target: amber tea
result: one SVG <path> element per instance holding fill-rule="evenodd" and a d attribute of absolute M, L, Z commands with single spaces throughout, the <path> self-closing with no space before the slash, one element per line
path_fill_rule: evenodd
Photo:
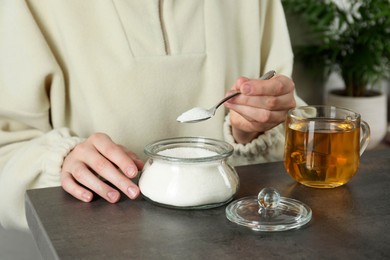
<path fill-rule="evenodd" d="M 367 140 L 362 140 L 365 147 L 361 147 L 360 132 L 360 120 L 356 120 L 350 115 L 343 116 L 337 115 L 339 118 L 333 118 L 338 113 L 330 113 L 330 115 L 323 115 L 316 110 L 309 110 L 316 113 L 312 115 L 307 111 L 299 113 L 299 117 L 294 117 L 294 115 L 289 115 L 286 122 L 286 137 L 284 161 L 285 167 L 287 171 L 296 181 L 307 186 L 321 188 L 330 188 L 339 186 L 348 182 L 356 173 L 360 163 L 360 154 L 365 148 Z M 364 138 L 368 139 L 366 136 L 366 128 L 364 128 Z M 327 107 L 319 107 L 323 109 Z M 340 109 L 332 107 L 336 110 Z"/>

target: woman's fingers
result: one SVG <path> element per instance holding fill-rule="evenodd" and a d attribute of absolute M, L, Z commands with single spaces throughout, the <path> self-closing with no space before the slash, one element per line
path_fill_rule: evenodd
<path fill-rule="evenodd" d="M 232 110 L 231 113 L 230 117 L 231 125 L 235 128 L 239 129 L 245 132 L 253 132 L 262 133 L 272 128 L 280 123 L 281 121 L 277 119 L 270 120 L 269 117 L 273 116 L 275 116 L 267 111 L 262 111 L 265 113 L 259 113 L 260 115 L 257 114 L 249 116 L 247 115 L 243 116 L 242 114 Z M 283 117 L 283 115 L 278 115 L 274 118 L 280 117 L 284 118 Z"/>
<path fill-rule="evenodd" d="M 283 121 L 284 121 L 287 113 L 287 111 L 272 111 L 267 109 L 257 108 L 250 107 L 242 105 L 234 105 L 230 108 L 238 113 L 249 122 L 257 122 L 261 124 L 267 123 L 272 124 L 278 124 Z"/>
<path fill-rule="evenodd" d="M 98 133 L 91 136 L 84 142 L 76 146 L 68 155 L 64 161 L 61 174 L 61 184 L 65 190 L 75 197 L 86 202 L 91 201 L 93 195 L 92 191 L 112 203 L 118 202 L 120 196 L 119 190 L 132 199 L 136 198 L 140 192 L 139 187 L 129 179 L 136 176 L 138 172 L 143 166 L 143 162 L 138 159 L 136 155 L 122 146 L 116 144 L 105 134 Z M 100 176 L 117 188 L 117 190 L 103 181 Z"/>
<path fill-rule="evenodd" d="M 67 172 L 62 172 L 61 175 L 61 185 L 63 189 L 74 197 L 82 201 L 86 202 L 90 202 L 93 198 L 93 193 L 89 190 L 79 185 L 74 179 L 71 173 Z"/>
<path fill-rule="evenodd" d="M 239 95 L 233 99 L 235 100 L 230 100 L 226 102 L 227 108 L 231 104 L 236 104 L 250 107 L 255 108 L 267 109 L 272 111 L 276 110 L 278 111 L 283 110 L 287 110 L 295 106 L 295 101 L 293 93 L 289 93 L 284 95 L 278 96 L 251 96 Z"/>
<path fill-rule="evenodd" d="M 138 170 L 138 171 L 143 169 L 144 166 L 144 162 L 138 158 L 138 156 L 133 152 L 129 150 L 125 147 L 121 145 L 120 146 L 127 155 L 129 157 L 130 157 L 136 166 Z"/>
<path fill-rule="evenodd" d="M 74 196 L 84 201 L 85 196 L 88 189 L 94 192 L 108 201 L 114 203 L 118 201 L 120 197 L 120 195 L 118 191 L 112 187 L 103 182 L 94 171 L 90 169 L 84 161 L 72 158 L 76 154 L 72 154 L 65 159 L 64 164 L 62 176 L 62 185 L 65 190 Z M 95 157 L 90 153 L 86 153 L 93 157 Z M 71 161 L 71 163 L 67 162 Z"/>
<path fill-rule="evenodd" d="M 122 146 L 115 144 L 107 134 L 98 133 L 91 136 L 91 141 L 98 152 L 99 152 L 110 161 L 121 169 L 123 173 L 130 178 L 132 178 L 136 176 L 138 172 L 138 167 L 132 159 L 125 150 L 123 150 Z M 99 162 L 103 163 L 102 168 L 105 166 L 104 161 L 97 161 L 93 163 L 99 163 Z M 98 164 L 94 166 L 99 168 Z"/>
<path fill-rule="evenodd" d="M 293 92 L 295 88 L 294 82 L 289 78 L 285 76 L 281 75 L 276 75 L 276 76 L 268 80 L 248 79 L 244 78 L 240 78 L 236 81 L 235 88 L 236 90 L 240 90 L 243 95 L 250 96 L 277 96 L 284 95 L 288 93 Z"/>
<path fill-rule="evenodd" d="M 294 84 L 291 80 L 286 77 L 282 76 L 277 76 L 269 80 L 246 80 L 241 79 L 237 80 L 235 88 L 241 91 L 242 95 L 239 95 L 232 99 L 226 102 L 226 104 L 238 104 L 256 108 L 261 108 L 271 110 L 287 110 L 296 106 L 294 95 Z M 242 82 L 241 85 L 236 85 L 240 83 L 238 82 Z"/>
<path fill-rule="evenodd" d="M 230 118 L 234 136 L 237 142 L 248 143 L 261 133 L 273 128 L 285 120 L 288 110 L 296 106 L 294 94 L 295 85 L 291 79 L 282 75 L 277 75 L 271 79 L 267 80 L 249 79 L 242 77 L 238 79 L 232 89 L 233 92 L 239 90 L 242 94 L 235 97 L 225 103 L 225 106 L 230 109 L 231 114 Z"/>

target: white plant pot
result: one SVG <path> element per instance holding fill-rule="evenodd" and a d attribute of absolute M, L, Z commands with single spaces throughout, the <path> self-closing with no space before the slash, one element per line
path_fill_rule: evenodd
<path fill-rule="evenodd" d="M 347 108 L 361 114 L 362 120 L 366 121 L 369 124 L 371 132 L 371 137 L 367 149 L 373 149 L 383 140 L 386 135 L 387 131 L 387 95 L 383 94 L 377 96 L 363 97 L 352 97 L 337 95 L 329 91 L 325 104 L 330 105 Z"/>

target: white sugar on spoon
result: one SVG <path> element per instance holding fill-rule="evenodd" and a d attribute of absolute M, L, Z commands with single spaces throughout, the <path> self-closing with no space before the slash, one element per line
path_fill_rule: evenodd
<path fill-rule="evenodd" d="M 207 109 L 199 107 L 195 107 L 187 111 L 180 115 L 177 119 L 178 122 L 185 123 L 194 123 L 202 121 L 209 119 L 214 116 L 218 107 L 228 100 L 232 98 L 241 93 L 241 92 L 238 91 L 228 96 L 221 100 L 218 104 L 214 106 L 209 109 Z M 259 78 L 262 80 L 266 80 L 272 78 L 275 74 L 275 70 L 274 72 L 273 70 L 266 73 L 261 77 Z"/>

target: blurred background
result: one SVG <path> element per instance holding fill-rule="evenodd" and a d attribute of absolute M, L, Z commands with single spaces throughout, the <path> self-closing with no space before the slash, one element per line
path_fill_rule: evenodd
<path fill-rule="evenodd" d="M 310 105 L 323 104 L 345 107 L 361 114 L 362 119 L 370 125 L 371 131 L 371 139 L 367 149 L 381 149 L 390 147 L 390 48 L 390 0 L 282 0 L 295 56 L 293 77 L 298 95 Z"/>
<path fill-rule="evenodd" d="M 324 104 L 328 93 L 334 89 L 344 89 L 346 84 L 341 71 L 354 70 L 356 74 L 366 75 L 370 79 L 367 84 L 369 89 L 374 89 L 386 94 L 389 100 L 390 88 L 390 4 L 389 0 L 305 0 L 282 0 L 285 11 L 292 44 L 295 56 L 293 78 L 296 84 L 296 88 L 300 97 L 310 104 Z M 342 52 L 348 52 L 352 55 L 346 54 Z M 386 113 L 390 119 L 390 113 Z"/>
<path fill-rule="evenodd" d="M 38 260 L 42 259 L 40 254 L 35 243 L 31 234 L 26 232 L 13 230 L 6 230 L 0 226 L 0 260 Z"/>

